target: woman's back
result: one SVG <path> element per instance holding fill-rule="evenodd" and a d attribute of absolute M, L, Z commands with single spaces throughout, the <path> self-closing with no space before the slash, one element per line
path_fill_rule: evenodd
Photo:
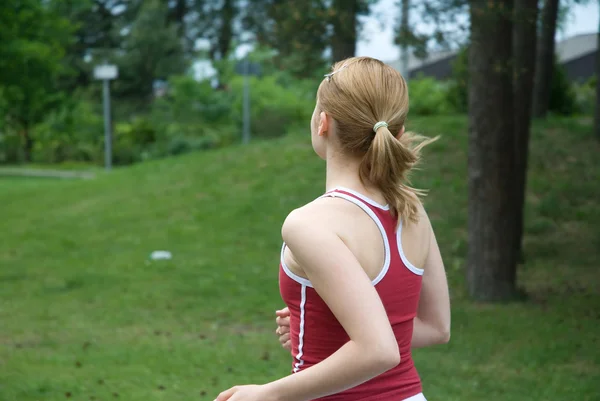
<path fill-rule="evenodd" d="M 423 272 L 421 268 L 428 252 L 429 236 L 430 232 L 426 214 L 416 223 L 398 225 L 398 219 L 391 214 L 388 207 L 377 201 L 361 193 L 345 188 L 336 188 L 305 207 L 303 212 L 318 215 L 344 242 L 354 255 L 375 287 L 385 308 L 400 350 L 401 362 L 394 368 L 359 386 L 324 398 L 328 400 L 402 400 L 421 393 L 421 383 L 413 363 L 410 351 L 414 317 L 417 310 Z M 280 283 L 281 294 L 291 311 L 291 336 L 294 359 L 293 371 L 297 372 L 321 362 L 347 342 L 349 337 L 327 306 L 312 287 L 301 268 L 295 261 L 291 252 L 284 245 L 281 262 Z M 409 254 L 404 251 L 406 243 L 410 243 L 411 247 Z M 340 276 L 340 286 L 345 281 Z"/>
<path fill-rule="evenodd" d="M 289 309 L 295 373 L 264 385 L 235 387 L 221 394 L 218 401 L 226 401 L 231 397 L 241 401 L 284 399 L 291 401 L 306 401 L 318 399 L 353 401 L 422 401 L 421 383 L 411 358 L 411 347 L 429 345 L 446 341 L 449 327 L 449 300 L 443 265 L 435 239 L 419 200 L 423 192 L 409 186 L 407 177 L 420 158 L 420 149 L 434 141 L 404 130 L 408 109 L 408 87 L 400 73 L 379 60 L 357 56 L 335 64 L 319 86 L 311 124 L 311 142 L 316 154 L 326 162 L 326 186 L 329 191 L 324 197 L 290 213 L 282 226 L 283 245 L 279 273 L 281 294 Z M 341 187 L 354 189 L 357 193 Z"/>

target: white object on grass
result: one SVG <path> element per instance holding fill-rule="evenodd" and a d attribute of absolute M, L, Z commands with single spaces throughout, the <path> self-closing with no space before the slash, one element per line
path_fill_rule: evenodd
<path fill-rule="evenodd" d="M 166 251 L 156 250 L 158 251 L 153 251 L 150 256 L 152 260 L 168 260 L 172 258 L 172 256 L 171 252 L 167 251 Z"/>

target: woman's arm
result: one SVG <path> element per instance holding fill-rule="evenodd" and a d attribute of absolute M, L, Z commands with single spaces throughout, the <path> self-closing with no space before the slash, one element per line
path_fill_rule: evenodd
<path fill-rule="evenodd" d="M 450 322 L 451 318 L 450 311 L 449 291 L 444 266 L 438 245 L 433 231 L 430 226 L 430 243 L 428 256 L 425 262 L 421 293 L 418 308 L 417 315 L 414 321 L 414 328 L 411 346 L 415 348 L 425 347 L 437 344 L 448 343 L 450 336 Z"/>
<path fill-rule="evenodd" d="M 414 328 L 411 345 L 412 349 L 447 343 L 450 337 L 450 304 L 448 287 L 444 267 L 438 245 L 432 230 L 430 236 L 430 243 L 423 281 L 423 285 L 420 299 L 418 313 L 414 320 Z M 291 347 L 289 329 L 289 309 L 286 307 L 276 312 L 277 317 L 276 322 L 278 327 L 276 333 L 283 348 L 290 351 Z"/>
<path fill-rule="evenodd" d="M 303 269 L 314 288 L 330 309 L 345 330 L 350 339 L 343 347 L 322 362 L 310 368 L 266 385 L 275 394 L 285 394 L 285 399 L 291 401 L 300 401 L 309 400 L 340 392 L 360 384 L 390 369 L 399 363 L 400 357 L 397 343 L 385 310 L 378 295 L 369 278 L 353 254 L 327 222 L 327 214 L 331 213 L 331 209 L 315 205 L 312 210 L 301 209 L 294 212 L 287 218 L 282 230 L 283 237 L 294 258 Z"/>
<path fill-rule="evenodd" d="M 330 208 L 313 204 L 307 207 L 292 212 L 283 225 L 282 235 L 295 260 L 302 268 L 317 292 L 344 328 L 350 339 L 347 343 L 325 360 L 307 369 L 259 387 L 237 387 L 223 393 L 219 399 L 254 400 L 255 392 L 259 393 L 262 400 L 306 401 L 343 391 L 358 385 L 396 366 L 400 360 L 399 349 L 386 312 L 378 295 L 369 278 L 353 254 L 328 223 L 332 213 Z"/>

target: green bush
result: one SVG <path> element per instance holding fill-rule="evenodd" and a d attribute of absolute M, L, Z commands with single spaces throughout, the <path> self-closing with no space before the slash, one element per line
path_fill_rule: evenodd
<path fill-rule="evenodd" d="M 168 95 L 156 100 L 152 108 L 152 117 L 154 124 L 163 125 L 170 122 L 176 122 L 181 125 L 181 130 L 185 130 L 187 126 L 193 127 L 200 123 L 209 125 L 228 124 L 232 100 L 231 92 L 224 90 L 214 90 L 208 80 L 199 82 L 190 76 L 173 76 L 169 81 Z M 193 130 L 185 133 L 193 136 L 197 134 Z"/>
<path fill-rule="evenodd" d="M 15 164 L 23 162 L 22 147 L 22 143 L 21 139 L 17 133 L 11 130 L 7 126 L 0 128 L 0 164 Z"/>
<path fill-rule="evenodd" d="M 296 84 L 282 85 L 276 76 L 270 76 L 259 78 L 254 77 L 249 79 L 251 129 L 253 137 L 264 138 L 269 138 L 281 136 L 298 127 L 308 127 L 315 104 L 316 85 L 310 85 L 306 82 L 300 81 Z M 231 119 L 237 127 L 241 127 L 243 122 L 242 117 L 243 91 L 243 77 L 235 77 L 231 82 L 231 90 L 235 98 L 231 112 Z"/>
<path fill-rule="evenodd" d="M 459 52 L 452 63 L 452 73 L 447 94 L 449 103 L 457 113 L 468 113 L 468 94 L 469 82 L 468 59 L 468 47 L 463 47 Z"/>
<path fill-rule="evenodd" d="M 147 136 L 151 136 L 142 128 L 139 133 L 133 122 L 135 120 L 135 125 L 143 127 L 146 123 L 140 122 L 141 117 L 136 117 L 130 122 L 118 122 L 113 125 L 112 144 L 113 165 L 125 165 L 132 164 L 141 160 L 143 147 L 153 142 L 147 142 Z M 137 144 L 136 140 L 142 140 Z M 104 140 L 101 145 L 104 146 Z"/>
<path fill-rule="evenodd" d="M 130 139 L 131 143 L 144 146 L 154 143 L 157 139 L 157 133 L 154 126 L 150 120 L 144 117 L 136 116 L 129 123 L 121 125 L 122 133 L 125 136 Z"/>
<path fill-rule="evenodd" d="M 447 83 L 439 81 L 430 77 L 419 77 L 421 78 L 409 80 L 410 112 L 413 115 L 419 115 L 423 116 L 443 114 L 451 114 L 454 110 L 448 100 L 448 92 L 449 88 Z"/>
<path fill-rule="evenodd" d="M 205 125 L 197 125 L 194 127 L 186 127 L 186 131 L 193 131 L 194 135 L 186 134 L 179 131 L 180 125 L 174 123 L 168 125 L 162 138 L 146 151 L 143 158 L 156 158 L 182 154 L 188 152 L 206 150 L 230 145 L 239 140 L 239 132 L 230 125 L 225 125 L 212 127 Z"/>
<path fill-rule="evenodd" d="M 563 115 L 571 115 L 577 113 L 577 100 L 574 85 L 569 80 L 567 76 L 566 70 L 558 61 L 556 57 L 555 58 L 554 67 L 550 91 L 549 107 L 548 110 L 553 113 Z"/>
<path fill-rule="evenodd" d="M 579 113 L 589 115 L 593 115 L 595 111 L 596 103 L 596 84 L 597 80 L 595 76 L 583 83 L 579 84 L 575 84 L 573 89 L 575 96 L 577 111 Z"/>
<path fill-rule="evenodd" d="M 5 117 L 6 113 L 5 111 L 8 107 L 8 102 L 3 95 L 3 88 L 0 86 L 0 164 L 13 164 L 23 162 L 22 141 L 18 133 L 8 122 Z"/>
<path fill-rule="evenodd" d="M 32 137 L 34 141 L 32 156 L 33 161 L 39 163 L 60 163 L 65 161 L 98 162 L 102 161 L 103 121 L 101 116 L 95 113 L 92 106 L 87 102 L 75 99 L 66 101 L 56 110 L 52 112 L 41 122 L 32 129 Z"/>
<path fill-rule="evenodd" d="M 174 76 L 170 78 L 166 95 L 154 100 L 148 112 L 143 110 L 113 119 L 112 155 L 114 165 L 125 165 L 146 160 L 230 145 L 241 140 L 243 123 L 242 106 L 244 78 L 234 74 L 232 68 L 226 68 L 228 78 L 219 89 L 214 89 L 208 81 L 199 82 L 188 76 Z M 33 161 L 37 163 L 62 163 L 66 161 L 103 164 L 104 160 L 104 126 L 99 103 L 90 92 L 76 94 L 47 115 L 43 121 L 32 128 L 32 137 L 34 141 Z M 298 80 L 290 78 L 289 74 L 283 72 L 261 77 L 250 77 L 250 105 L 252 138 L 268 138 L 280 136 L 299 127 L 307 129 L 314 106 L 317 84 L 310 80 Z M 20 138 L 14 134 L 10 134 L 0 126 L 0 163 L 11 163 L 20 160 Z M 114 99 L 113 108 L 118 108 L 118 99 Z"/>
<path fill-rule="evenodd" d="M 233 123 L 230 116 L 234 97 L 229 90 L 218 90 L 213 88 L 207 80 L 199 82 L 188 76 L 171 77 L 168 95 L 157 100 L 153 106 L 150 118 L 154 127 L 156 127 L 156 143 L 147 153 L 147 157 L 160 157 L 184 153 L 190 151 L 207 149 L 227 145 L 233 142 L 236 135 Z"/>

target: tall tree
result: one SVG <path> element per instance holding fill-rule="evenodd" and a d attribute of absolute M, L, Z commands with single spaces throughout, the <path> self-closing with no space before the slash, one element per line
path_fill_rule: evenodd
<path fill-rule="evenodd" d="M 293 1 L 279 0 L 248 0 L 244 21 L 245 28 L 253 33 L 257 42 L 261 45 L 273 48 L 276 52 L 276 64 L 282 69 L 287 70 L 300 77 L 311 77 L 317 69 L 322 69 L 325 64 L 325 55 L 327 50 L 331 50 L 330 61 L 338 61 L 355 55 L 357 42 L 360 30 L 359 16 L 369 13 L 371 5 L 378 0 L 297 0 Z"/>
<path fill-rule="evenodd" d="M 188 12 L 187 35 L 188 40 L 195 42 L 199 37 L 209 41 L 209 57 L 213 60 L 220 60 L 226 58 L 229 53 L 233 42 L 241 32 L 240 25 L 241 10 L 248 6 L 249 0 L 221 0 L 217 1 L 205 0 L 196 0 L 192 1 L 188 1 L 190 8 Z"/>
<path fill-rule="evenodd" d="M 220 24 L 219 26 L 215 49 L 212 53 L 217 55 L 217 57 L 213 56 L 213 58 L 224 59 L 229 53 L 234 33 L 234 20 L 238 12 L 235 0 L 223 0 L 223 4 L 219 11 L 220 17 Z"/>
<path fill-rule="evenodd" d="M 31 127 L 42 119 L 50 109 L 62 99 L 58 83 L 64 71 L 62 61 L 65 50 L 72 38 L 72 30 L 68 20 L 57 14 L 48 2 L 41 2 L 37 0 L 5 0 L 0 3 L 0 75 L 0 94 L 2 95 L 4 108 L 0 112 L 0 117 L 10 126 L 19 132 L 22 139 L 24 160 L 30 162 L 33 145 L 33 139 L 30 134 Z"/>
<path fill-rule="evenodd" d="M 396 39 L 396 43 L 400 45 L 400 49 L 401 73 L 404 75 L 405 79 L 409 79 L 409 44 L 412 31 L 409 20 L 410 6 L 410 0 L 401 0 L 401 15 L 398 33 Z"/>
<path fill-rule="evenodd" d="M 555 47 L 555 39 L 559 6 L 559 0 L 545 0 L 541 14 L 541 31 L 537 48 L 536 72 L 535 77 L 534 90 L 533 113 L 534 117 L 544 117 L 548 111 L 554 65 Z"/>
<path fill-rule="evenodd" d="M 72 22 L 74 30 L 74 38 L 67 47 L 65 56 L 63 61 L 69 73 L 64 76 L 60 84 L 67 92 L 72 92 L 77 88 L 84 87 L 90 84 L 92 76 L 91 71 L 92 65 L 86 61 L 86 57 L 99 53 L 106 53 L 118 49 L 121 39 L 117 27 L 123 13 L 127 9 L 125 0 L 51 0 L 49 4 L 55 12 Z"/>
<path fill-rule="evenodd" d="M 400 0 L 401 18 L 396 30 L 395 43 L 401 46 L 409 46 L 416 57 L 423 58 L 427 56 L 429 46 L 433 45 L 437 47 L 448 48 L 457 46 L 463 46 L 468 35 L 468 21 L 465 22 L 465 15 L 468 15 L 468 0 Z M 417 30 L 415 26 L 410 24 L 406 25 L 401 19 L 405 9 L 417 16 L 422 23 L 428 25 L 427 32 Z"/>
<path fill-rule="evenodd" d="M 536 38 L 538 10 L 538 0 L 514 0 L 513 38 L 514 98 L 513 102 L 514 110 L 515 159 L 514 190 L 515 231 L 515 255 L 519 258 L 522 254 L 522 242 L 524 223 L 525 200 L 531 117 L 533 90 L 535 70 Z"/>
<path fill-rule="evenodd" d="M 511 0 L 470 0 L 471 36 L 469 59 L 470 84 L 469 93 L 469 122 L 468 187 L 469 191 L 467 281 L 469 293 L 474 299 L 482 301 L 495 301 L 509 299 L 516 294 L 516 259 L 514 255 L 514 195 L 513 191 L 514 151 L 513 84 L 511 60 L 512 52 L 512 36 L 504 34 L 512 31 L 512 15 L 513 5 Z"/>
<path fill-rule="evenodd" d="M 120 71 L 120 79 L 115 82 L 115 92 L 121 96 L 131 99 L 133 98 L 142 100 L 146 102 L 150 100 L 153 89 L 153 82 L 157 79 L 165 79 L 170 75 L 184 73 L 187 68 L 182 41 L 177 33 L 177 26 L 168 22 L 166 5 L 158 0 L 145 0 L 141 6 L 134 21 L 127 25 L 129 32 L 123 39 L 121 50 L 116 56 L 116 61 L 119 65 Z"/>
<path fill-rule="evenodd" d="M 176 30 L 180 38 L 184 38 L 187 34 L 186 25 L 186 17 L 191 9 L 190 4 L 195 5 L 193 1 L 191 2 L 187 0 L 164 0 L 164 1 L 168 7 L 168 20 L 172 23 L 177 26 Z"/>
<path fill-rule="evenodd" d="M 360 0 L 333 0 L 331 9 L 333 15 L 331 19 L 333 30 L 333 34 L 331 38 L 332 57 L 334 62 L 355 56 L 356 48 L 358 24 L 358 13 L 360 5 Z"/>
<path fill-rule="evenodd" d="M 597 139 L 600 140 L 600 22 L 599 24 L 597 42 L 596 65 L 596 98 L 595 119 L 595 130 Z M 600 0 L 599 0 L 598 4 L 600 7 Z"/>
<path fill-rule="evenodd" d="M 328 42 L 329 11 L 324 0 L 297 0 L 293 1 L 277 0 L 251 0 L 251 5 L 246 10 L 244 21 L 246 29 L 254 33 L 255 38 L 259 45 L 272 48 L 276 51 L 274 62 L 278 68 L 288 71 L 299 77 L 311 77 L 316 70 L 323 68 L 325 64 L 324 55 Z"/>
<path fill-rule="evenodd" d="M 370 5 L 376 2 L 376 0 L 332 0 L 330 8 L 332 31 L 332 35 L 330 40 L 333 63 L 356 55 L 356 45 L 360 29 L 359 16 L 368 14 L 370 10 Z"/>

